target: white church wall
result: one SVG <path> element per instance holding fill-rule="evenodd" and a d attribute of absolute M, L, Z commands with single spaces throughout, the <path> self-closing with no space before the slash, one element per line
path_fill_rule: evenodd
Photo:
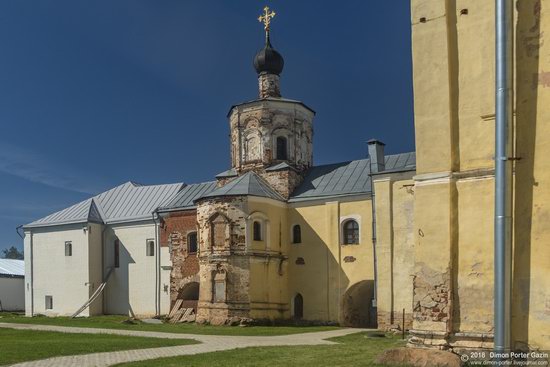
<path fill-rule="evenodd" d="M 90 296 L 91 296 L 103 281 L 102 262 L 102 234 L 104 226 L 100 224 L 91 223 L 89 232 L 89 282 L 91 283 Z M 103 294 L 90 305 L 89 315 L 98 315 L 103 313 Z"/>
<path fill-rule="evenodd" d="M 119 267 L 115 268 L 110 278 L 105 291 L 105 314 L 118 314 L 142 316 L 151 316 L 156 314 L 156 256 L 147 256 L 146 249 L 146 243 L 148 239 L 155 240 L 156 245 L 155 225 L 152 221 L 130 224 L 112 225 L 105 233 L 106 244 L 105 265 L 108 268 L 114 266 L 114 244 L 116 239 L 120 240 L 119 261 Z M 155 244 L 155 255 L 157 249 Z"/>
<path fill-rule="evenodd" d="M 31 241 L 32 243 L 32 257 L 26 261 L 26 276 L 25 280 L 26 302 L 27 316 L 31 311 L 31 293 L 33 314 L 60 315 L 70 315 L 83 305 L 89 297 L 90 292 L 89 271 L 88 226 L 80 224 L 74 224 L 36 229 L 32 229 L 32 235 L 28 232 L 25 241 L 25 249 L 27 256 L 31 253 Z M 69 240 L 72 246 L 72 256 L 65 256 L 65 244 Z M 52 309 L 46 309 L 46 296 L 50 296 L 52 301 Z M 85 310 L 82 315 L 87 316 L 89 310 Z"/>
<path fill-rule="evenodd" d="M 0 277 L 0 298 L 1 310 L 6 311 L 20 311 L 24 310 L 25 306 L 24 278 L 18 277 Z"/>
<path fill-rule="evenodd" d="M 160 302 L 160 314 L 168 314 L 170 310 L 170 271 L 172 263 L 171 264 L 169 249 L 168 247 L 161 247 L 160 255 L 161 255 L 160 261 L 161 267 L 160 274 L 161 272 L 161 279 Z"/>

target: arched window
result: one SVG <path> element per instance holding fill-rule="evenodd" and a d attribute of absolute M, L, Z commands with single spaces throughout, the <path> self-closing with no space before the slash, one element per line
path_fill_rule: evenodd
<path fill-rule="evenodd" d="M 354 220 L 349 220 L 344 223 L 343 228 L 343 243 L 346 244 L 358 244 L 359 242 L 359 227 L 358 223 Z"/>
<path fill-rule="evenodd" d="M 253 240 L 256 241 L 261 241 L 262 239 L 262 232 L 261 223 L 258 221 L 254 221 L 253 224 Z"/>
<path fill-rule="evenodd" d="M 295 244 L 301 243 L 301 229 L 300 225 L 294 225 L 293 228 L 292 234 L 293 238 L 292 242 Z"/>
<path fill-rule="evenodd" d="M 197 245 L 197 232 L 192 232 L 187 235 L 187 241 L 188 253 L 196 253 L 197 251 L 198 246 Z"/>
<path fill-rule="evenodd" d="M 277 137 L 276 142 L 276 159 L 279 160 L 287 160 L 287 139 L 284 137 Z"/>
<path fill-rule="evenodd" d="M 295 295 L 293 305 L 293 315 L 295 319 L 302 319 L 303 317 L 303 299 L 302 295 L 298 293 L 298 294 Z"/>

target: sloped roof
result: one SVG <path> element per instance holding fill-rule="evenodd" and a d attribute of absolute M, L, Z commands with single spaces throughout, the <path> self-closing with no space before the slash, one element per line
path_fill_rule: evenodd
<path fill-rule="evenodd" d="M 181 190 L 171 199 L 168 202 L 158 209 L 161 212 L 169 211 L 179 209 L 190 209 L 195 207 L 194 200 L 215 190 L 216 188 L 216 182 L 214 181 L 207 182 L 188 185 Z"/>
<path fill-rule="evenodd" d="M 112 223 L 150 219 L 153 211 L 167 202 L 183 187 L 182 183 L 158 185 L 142 185 L 131 182 L 127 182 L 123 184 L 57 212 L 35 221 L 23 227 L 28 228 L 75 223 L 93 222 L 102 223 Z"/>
<path fill-rule="evenodd" d="M 337 196 L 341 196 L 366 193 L 371 193 L 370 166 L 370 159 L 363 159 L 354 161 L 311 167 L 300 186 L 296 188 L 289 200 L 290 202 Z M 414 170 L 416 165 L 414 152 L 411 152 L 385 156 L 385 168 L 384 172 L 392 172 Z"/>
<path fill-rule="evenodd" d="M 209 193 L 202 196 L 196 199 L 223 196 L 245 196 L 243 195 L 264 197 L 282 201 L 286 200 L 266 182 L 254 172 L 250 171 L 228 183 L 222 187 L 216 189 Z"/>
<path fill-rule="evenodd" d="M 267 172 L 276 171 L 287 169 L 295 169 L 295 168 L 291 166 L 286 162 L 282 162 L 275 165 L 271 166 L 267 168 L 266 169 Z"/>
<path fill-rule="evenodd" d="M 234 168 L 230 168 L 232 169 L 229 169 L 216 175 L 215 177 L 217 178 L 234 177 L 238 175 L 235 169 Z"/>
<path fill-rule="evenodd" d="M 8 259 L 0 259 L 0 277 L 4 276 L 7 277 L 20 277 L 24 276 L 25 272 L 24 261 L 22 260 Z"/>

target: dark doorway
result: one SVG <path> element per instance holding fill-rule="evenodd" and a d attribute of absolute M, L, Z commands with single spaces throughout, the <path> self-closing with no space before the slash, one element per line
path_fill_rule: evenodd
<path fill-rule="evenodd" d="M 343 326 L 354 327 L 376 327 L 375 323 L 374 311 L 372 306 L 372 302 L 374 295 L 374 280 L 365 280 L 357 283 L 350 287 L 343 296 L 342 307 L 343 317 Z"/>
<path fill-rule="evenodd" d="M 199 282 L 190 282 L 181 289 L 179 293 L 178 298 L 183 300 L 182 307 L 185 308 L 193 308 L 197 312 L 197 307 L 199 296 Z"/>
<path fill-rule="evenodd" d="M 302 319 L 303 317 L 303 299 L 302 295 L 298 293 L 294 298 L 294 305 L 293 310 L 295 320 L 296 319 Z"/>

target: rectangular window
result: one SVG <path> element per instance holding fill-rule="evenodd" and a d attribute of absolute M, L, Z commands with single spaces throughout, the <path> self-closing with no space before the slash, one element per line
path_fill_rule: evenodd
<path fill-rule="evenodd" d="M 65 256 L 72 256 L 72 242 L 68 241 L 66 241 L 65 244 Z"/>
<path fill-rule="evenodd" d="M 155 252 L 155 244 L 154 240 L 150 239 L 146 240 L 146 256 L 154 256 Z"/>
<path fill-rule="evenodd" d="M 46 295 L 45 298 L 45 309 L 48 310 L 52 310 L 53 308 L 53 296 Z"/>
<path fill-rule="evenodd" d="M 119 254 L 120 250 L 120 242 L 117 238 L 114 243 L 114 266 L 115 268 L 119 268 L 120 262 L 120 258 Z"/>

